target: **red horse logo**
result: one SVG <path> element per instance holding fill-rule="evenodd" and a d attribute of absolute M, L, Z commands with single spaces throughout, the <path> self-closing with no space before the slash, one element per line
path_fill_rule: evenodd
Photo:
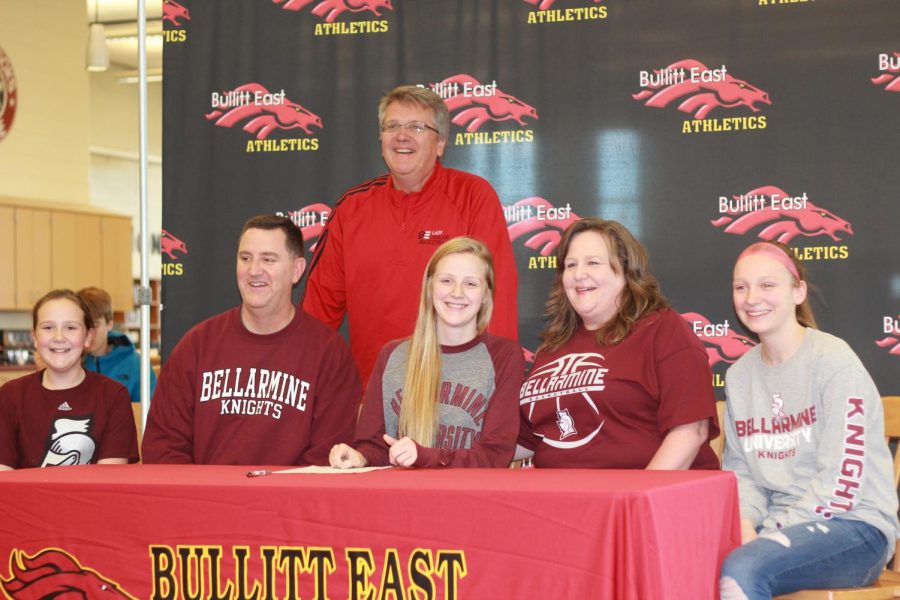
<path fill-rule="evenodd" d="M 724 227 L 725 232 L 735 234 L 745 234 L 754 227 L 772 222 L 759 233 L 758 238 L 766 240 L 776 240 L 786 244 L 799 235 L 810 237 L 821 235 L 828 235 L 836 242 L 841 241 L 836 234 L 841 233 L 854 234 L 850 223 L 827 210 L 807 201 L 802 208 L 772 210 L 769 199 L 775 196 L 783 198 L 789 195 L 776 186 L 764 186 L 747 192 L 748 196 L 766 196 L 766 207 L 743 214 L 733 212 L 710 222 L 717 227 Z"/>
<path fill-rule="evenodd" d="M 177 21 L 180 18 L 184 18 L 186 21 L 191 19 L 188 9 L 174 0 L 163 0 L 163 21 L 169 21 L 174 27 L 179 27 L 183 24 Z"/>
<path fill-rule="evenodd" d="M 768 94 L 745 81 L 736 78 L 726 73 L 723 81 L 701 82 L 693 82 L 688 78 L 680 83 L 654 87 L 632 95 L 635 100 L 646 100 L 645 105 L 657 108 L 663 108 L 673 101 L 685 99 L 678 105 L 678 110 L 687 113 L 693 113 L 693 119 L 704 119 L 714 108 L 735 108 L 742 105 L 749 107 L 753 112 L 759 112 L 756 103 L 771 104 Z M 710 70 L 702 63 L 693 59 L 686 59 L 669 65 L 666 69 L 678 70 L 683 69 L 688 73 L 693 69 L 697 69 L 701 72 Z"/>
<path fill-rule="evenodd" d="M 321 118 L 304 107 L 285 98 L 281 104 L 259 105 L 254 102 L 228 109 L 216 109 L 205 115 L 208 120 L 216 119 L 215 126 L 230 127 L 245 119 L 250 119 L 242 129 L 261 140 L 267 138 L 269 134 L 276 130 L 302 129 L 306 134 L 312 134 L 311 127 L 323 128 Z M 264 95 L 270 93 L 265 87 L 257 83 L 247 83 L 236 88 L 232 91 L 237 95 L 247 91 L 252 95 L 259 93 Z"/>
<path fill-rule="evenodd" d="M 491 96 L 465 96 L 459 93 L 452 97 L 445 100 L 450 114 L 459 111 L 452 118 L 452 122 L 457 125 L 466 127 L 466 131 L 473 132 L 479 129 L 485 123 L 489 121 L 499 121 L 514 120 L 520 125 L 525 125 L 524 118 L 528 117 L 538 120 L 538 113 L 534 108 L 511 95 L 496 88 Z M 472 88 L 481 85 L 479 81 L 470 75 L 460 74 L 443 80 L 443 84 L 458 84 L 461 89 L 468 85 Z"/>
<path fill-rule="evenodd" d="M 751 339 L 736 333 L 729 328 L 724 335 L 698 336 L 704 344 L 707 353 L 710 368 L 720 362 L 731 364 L 757 344 Z M 688 312 L 681 315 L 693 329 L 697 323 L 702 329 L 712 325 L 706 317 L 698 313 Z"/>
<path fill-rule="evenodd" d="M 277 4 L 283 4 L 282 8 L 288 10 L 299 11 L 308 5 L 318 1 L 319 3 L 313 8 L 312 13 L 320 17 L 324 17 L 326 22 L 330 23 L 335 21 L 339 15 L 346 11 L 353 12 L 372 11 L 376 16 L 381 17 L 380 9 L 393 10 L 391 0 L 286 0 L 272 0 Z"/>
<path fill-rule="evenodd" d="M 527 348 L 521 345 L 521 348 L 523 355 L 528 367 L 529 367 L 533 364 L 536 354 Z"/>
<path fill-rule="evenodd" d="M 539 252 L 541 256 L 547 256 L 554 253 L 560 242 L 562 234 L 568 226 L 581 218 L 571 210 L 569 217 L 562 219 L 545 219 L 541 220 L 534 216 L 524 220 L 516 222 L 508 227 L 508 231 L 511 243 L 524 235 L 533 234 L 525 241 L 524 245 Z M 515 203 L 512 207 L 532 207 L 536 210 L 539 205 L 547 213 L 547 209 L 555 208 L 548 201 L 540 197 L 529 197 Z"/>
<path fill-rule="evenodd" d="M 301 208 L 295 213 L 298 217 L 305 213 L 312 213 L 316 215 L 315 219 L 310 225 L 301 226 L 301 232 L 305 243 L 313 242 L 309 249 L 310 252 L 314 252 L 319 238 L 324 230 L 327 219 L 330 215 L 331 211 L 330 207 L 322 203 L 316 203 Z"/>
<path fill-rule="evenodd" d="M 885 91 L 900 92 L 900 68 L 888 67 L 887 71 L 878 76 L 871 78 L 872 84 L 879 86 L 884 86 Z M 893 55 L 898 58 L 900 58 L 900 52 L 894 52 Z"/>
<path fill-rule="evenodd" d="M 177 260 L 176 251 L 179 251 L 186 255 L 189 253 L 184 242 L 168 233 L 165 229 L 161 230 L 160 243 L 160 250 L 162 254 L 166 254 L 171 260 Z"/>
<path fill-rule="evenodd" d="M 92 569 L 82 567 L 74 557 L 62 550 L 50 548 L 42 550 L 33 556 L 27 556 L 22 550 L 13 550 L 10 556 L 10 579 L 0 579 L 0 585 L 8 597 L 14 600 L 46 600 L 53 599 L 90 600 L 122 598 L 133 600 L 137 600 L 121 588 L 118 583 L 104 577 Z"/>
<path fill-rule="evenodd" d="M 888 335 L 884 338 L 875 342 L 878 347 L 888 349 L 889 354 L 894 355 L 900 355 L 900 335 L 895 328 L 894 333 Z M 900 315 L 898 315 L 898 319 L 900 319 Z"/>
<path fill-rule="evenodd" d="M 530 4 L 537 5 L 539 11 L 547 10 L 552 7 L 556 0 L 524 0 L 525 2 Z M 593 0 L 594 3 L 598 3 L 603 0 Z"/>

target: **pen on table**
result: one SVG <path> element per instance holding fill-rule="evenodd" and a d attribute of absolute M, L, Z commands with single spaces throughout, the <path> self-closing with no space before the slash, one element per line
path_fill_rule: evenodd
<path fill-rule="evenodd" d="M 257 477 L 269 475 L 273 472 L 270 470 L 252 470 L 247 472 L 246 477 Z"/>

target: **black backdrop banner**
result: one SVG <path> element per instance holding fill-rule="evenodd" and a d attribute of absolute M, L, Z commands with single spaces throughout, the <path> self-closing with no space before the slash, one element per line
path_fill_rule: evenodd
<path fill-rule="evenodd" d="M 896 0 L 684 0 L 184 0 L 165 2 L 163 214 L 163 356 L 196 322 L 239 303 L 234 273 L 237 237 L 245 219 L 260 212 L 285 213 L 301 226 L 309 250 L 314 246 L 335 200 L 349 187 L 385 172 L 378 141 L 377 103 L 382 93 L 402 83 L 430 86 L 447 100 L 453 122 L 444 164 L 478 174 L 493 183 L 504 205 L 519 272 L 520 340 L 526 353 L 535 351 L 560 234 L 574 218 L 594 216 L 621 221 L 646 245 L 664 292 L 705 343 L 720 399 L 726 368 L 754 343 L 741 328 L 731 306 L 731 268 L 739 251 L 757 239 L 777 239 L 794 247 L 822 295 L 813 303 L 822 328 L 847 340 L 871 372 L 883 394 L 899 394 L 900 334 L 900 235 L 900 3 Z"/>

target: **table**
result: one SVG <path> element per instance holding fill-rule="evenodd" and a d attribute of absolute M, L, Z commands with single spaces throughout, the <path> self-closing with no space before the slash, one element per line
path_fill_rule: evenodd
<path fill-rule="evenodd" d="M 740 543 L 736 482 L 733 473 L 540 469 L 389 470 L 345 475 L 313 474 L 276 474 L 248 479 L 246 466 L 100 465 L 22 470 L 0 474 L 0 579 L 6 588 L 39 589 L 65 585 L 119 593 L 119 597 L 160 600 L 268 600 L 278 598 L 360 599 L 491 598 L 585 598 L 702 600 L 717 597 L 718 570 L 725 555 Z"/>

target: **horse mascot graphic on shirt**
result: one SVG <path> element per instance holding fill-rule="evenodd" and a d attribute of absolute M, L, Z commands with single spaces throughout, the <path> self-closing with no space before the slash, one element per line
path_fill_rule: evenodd
<path fill-rule="evenodd" d="M 761 239 L 769 241 L 774 240 L 786 244 L 798 236 L 812 237 L 826 234 L 836 242 L 841 241 L 837 234 L 853 235 L 853 231 L 850 223 L 827 210 L 808 201 L 800 208 L 772 210 L 770 198 L 784 198 L 789 196 L 781 189 L 774 186 L 764 186 L 747 192 L 746 196 L 760 196 L 766 199 L 765 207 L 745 213 L 739 212 L 729 212 L 724 216 L 711 222 L 714 226 L 724 228 L 725 232 L 735 234 L 745 234 L 756 226 L 767 225 L 757 236 Z"/>
<path fill-rule="evenodd" d="M 378 17 L 382 16 L 379 11 L 384 9 L 393 11 L 391 0 L 286 0 L 272 0 L 277 4 L 282 4 L 282 8 L 287 10 L 298 11 L 315 2 L 320 2 L 313 8 L 312 13 L 317 16 L 322 17 L 329 23 L 334 22 L 341 13 L 348 12 L 355 12 L 370 11 Z"/>
<path fill-rule="evenodd" d="M 8 579 L 0 578 L 0 586 L 6 597 L 12 600 L 82 600 L 118 599 L 138 600 L 121 588 L 119 584 L 101 575 L 92 569 L 83 567 L 74 557 L 62 550 L 54 548 L 47 548 L 29 557 L 24 551 L 16 549 L 10 553 L 10 575 Z"/>
<path fill-rule="evenodd" d="M 514 120 L 520 125 L 525 125 L 525 118 L 539 119 L 536 109 L 515 97 L 496 88 L 488 95 L 466 95 L 462 93 L 457 93 L 445 100 L 453 124 L 465 127 L 467 132 L 477 131 L 482 125 L 490 121 L 501 121 Z M 486 89 L 479 81 L 470 75 L 464 74 L 458 74 L 445 79 L 440 83 L 450 85 L 456 84 L 457 89 L 464 90 Z"/>
<path fill-rule="evenodd" d="M 54 429 L 51 435 L 50 443 L 41 465 L 43 467 L 89 464 L 94 457 L 96 445 L 92 437 L 90 437 L 91 422 L 89 418 L 79 419 L 57 418 L 54 423 Z"/>
<path fill-rule="evenodd" d="M 555 214 L 553 205 L 545 199 L 540 197 L 529 197 L 516 202 L 512 207 L 521 210 L 528 208 L 532 216 L 508 226 L 508 232 L 511 243 L 521 237 L 531 235 L 524 243 L 525 246 L 534 250 L 539 250 L 540 256 L 548 256 L 554 253 L 560 242 L 562 234 L 567 227 L 582 218 L 570 210 L 566 218 L 554 218 L 538 219 L 536 215 L 538 207 L 542 207 L 544 214 Z"/>
<path fill-rule="evenodd" d="M 299 104 L 285 98 L 280 104 L 259 104 L 252 102 L 225 109 L 216 109 L 205 115 L 208 120 L 214 120 L 216 126 L 229 128 L 244 120 L 250 119 L 242 128 L 245 132 L 255 135 L 256 139 L 264 140 L 275 130 L 301 129 L 308 134 L 312 133 L 311 127 L 323 128 L 322 119 Z M 257 83 L 248 83 L 234 89 L 232 95 L 236 97 L 248 92 L 252 98 L 259 94 L 266 96 L 270 94 L 265 87 Z"/>
<path fill-rule="evenodd" d="M 645 89 L 631 96 L 636 100 L 643 101 L 646 106 L 663 108 L 675 101 L 679 102 L 677 110 L 694 115 L 693 119 L 705 119 L 711 111 L 717 108 L 735 108 L 743 105 L 758 113 L 757 103 L 772 105 L 767 93 L 745 81 L 726 74 L 722 81 L 694 82 L 687 76 L 683 82 L 660 86 L 649 86 L 653 89 Z M 702 72 L 710 70 L 702 63 L 693 59 L 685 59 L 669 65 L 666 70 L 683 70 L 689 73 L 694 69 Z"/>

